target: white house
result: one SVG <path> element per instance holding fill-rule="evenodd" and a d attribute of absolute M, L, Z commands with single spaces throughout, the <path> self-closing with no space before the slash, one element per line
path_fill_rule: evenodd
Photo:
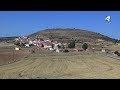
<path fill-rule="evenodd" d="M 57 50 L 55 51 L 59 53 L 61 51 L 59 49 L 55 49 Z"/>
<path fill-rule="evenodd" d="M 44 48 L 51 48 L 53 46 L 50 46 L 44 45 Z"/>
<path fill-rule="evenodd" d="M 63 44 L 59 43 L 57 44 L 60 46 Z"/>
<path fill-rule="evenodd" d="M 58 44 L 54 44 L 54 48 L 55 50 L 58 49 Z"/>
<path fill-rule="evenodd" d="M 25 44 L 25 47 L 30 47 L 29 44 Z"/>
<path fill-rule="evenodd" d="M 15 51 L 16 49 L 17 51 L 21 49 L 17 47 L 15 47 Z"/>
<path fill-rule="evenodd" d="M 34 43 L 30 40 L 29 43 L 30 45 Z"/>
<path fill-rule="evenodd" d="M 105 52 L 105 49 L 102 49 L 102 52 Z"/>
<path fill-rule="evenodd" d="M 48 42 L 44 42 L 42 43 L 45 49 L 46 48 L 47 49 L 52 48 L 52 44 L 53 46 L 52 42 L 46 41 Z"/>
<path fill-rule="evenodd" d="M 18 41 L 20 39 L 16 38 L 15 37 L 15 41 Z"/>
<path fill-rule="evenodd" d="M 51 46 L 49 49 L 49 50 L 53 51 L 54 50 Z"/>

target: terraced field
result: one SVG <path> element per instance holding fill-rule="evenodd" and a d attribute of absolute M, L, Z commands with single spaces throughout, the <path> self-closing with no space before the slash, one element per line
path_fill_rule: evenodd
<path fill-rule="evenodd" d="M 96 79 L 94 78 L 101 79 L 111 79 L 120 78 L 120 61 L 115 59 L 113 59 L 104 55 L 99 54 L 95 53 L 91 54 L 84 52 L 79 52 L 61 53 L 55 53 L 50 51 L 42 50 L 38 50 L 37 53 L 29 55 L 29 56 L 22 58 L 18 61 L 7 65 L 0 66 L 0 78 L 3 79 Z"/>

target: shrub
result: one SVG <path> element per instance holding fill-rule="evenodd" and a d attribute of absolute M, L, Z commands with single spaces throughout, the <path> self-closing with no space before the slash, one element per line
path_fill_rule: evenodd
<path fill-rule="evenodd" d="M 75 48 L 75 41 L 73 41 L 68 44 L 68 48 Z"/>
<path fill-rule="evenodd" d="M 69 52 L 69 50 L 65 50 L 64 52 Z"/>
<path fill-rule="evenodd" d="M 35 50 L 31 50 L 31 53 L 35 53 Z"/>
<path fill-rule="evenodd" d="M 120 52 L 116 51 L 115 50 L 114 54 L 118 54 Z"/>
<path fill-rule="evenodd" d="M 119 56 L 120 56 L 120 53 L 116 54 Z"/>
<path fill-rule="evenodd" d="M 29 44 L 29 46 L 34 46 L 34 44 Z"/>
<path fill-rule="evenodd" d="M 86 52 L 87 47 L 88 49 L 88 44 L 86 43 L 85 42 L 82 46 L 82 47 Z"/>
<path fill-rule="evenodd" d="M 118 54 L 116 55 L 120 56 L 120 53 L 117 51 L 115 51 L 114 54 Z"/>
<path fill-rule="evenodd" d="M 58 47 L 58 48 L 62 48 L 59 44 Z"/>

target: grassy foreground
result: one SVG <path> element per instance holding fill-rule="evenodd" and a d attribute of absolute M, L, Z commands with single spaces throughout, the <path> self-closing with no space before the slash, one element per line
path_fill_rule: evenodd
<path fill-rule="evenodd" d="M 62 53 L 55 53 L 53 52 L 40 50 L 39 53 L 32 54 L 27 57 L 23 58 L 19 61 L 14 63 L 2 66 L 0 66 L 0 78 L 3 79 L 41 79 L 84 79 L 82 78 L 88 79 L 101 78 L 99 79 L 110 78 L 120 78 L 120 61 L 106 56 L 97 54 L 95 53 L 91 54 L 83 52 L 84 53 L 80 52 Z"/>

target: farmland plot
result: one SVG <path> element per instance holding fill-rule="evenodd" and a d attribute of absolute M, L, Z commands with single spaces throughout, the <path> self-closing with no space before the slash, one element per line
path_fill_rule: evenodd
<path fill-rule="evenodd" d="M 113 78 L 120 78 L 120 61 L 106 56 L 94 53 L 90 54 L 85 52 L 79 52 L 61 53 L 57 53 L 49 51 L 41 50 L 39 50 L 39 53 L 35 53 L 28 56 L 30 57 L 23 58 L 19 61 L 14 63 L 2 66 L 0 66 L 0 78 L 3 79 L 12 79 L 10 78 L 17 79 L 84 79 L 82 78 L 88 79 L 92 79 L 96 78 L 101 79 L 108 78 L 106 79 Z"/>

